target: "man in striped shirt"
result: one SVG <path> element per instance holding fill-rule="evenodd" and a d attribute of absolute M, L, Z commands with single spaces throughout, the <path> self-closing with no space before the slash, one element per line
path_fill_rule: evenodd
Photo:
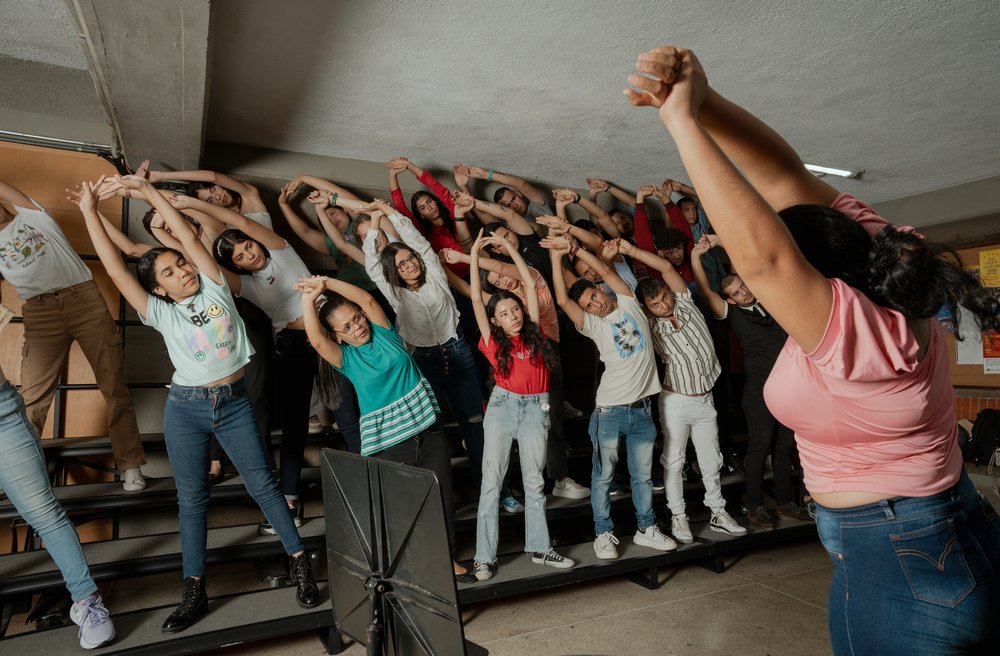
<path fill-rule="evenodd" d="M 721 371 L 707 324 L 692 299 L 692 295 L 685 281 L 668 260 L 623 242 L 621 252 L 662 273 L 663 279 L 650 278 L 639 282 L 636 293 L 649 320 L 654 349 L 664 363 L 664 374 L 659 401 L 661 425 L 666 441 L 661 459 L 664 468 L 667 503 L 672 515 L 672 535 L 680 543 L 693 543 L 684 500 L 682 475 L 689 434 L 694 444 L 705 490 L 704 503 L 711 511 L 710 529 L 730 535 L 744 535 L 747 531 L 726 512 L 719 474 L 723 461 L 719 446 L 717 416 L 711 390 Z"/>

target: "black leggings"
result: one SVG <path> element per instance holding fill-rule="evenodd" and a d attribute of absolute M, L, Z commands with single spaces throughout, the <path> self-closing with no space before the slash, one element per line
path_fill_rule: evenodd
<path fill-rule="evenodd" d="M 318 365 L 317 354 L 310 344 L 304 330 L 284 329 L 276 335 L 274 356 L 272 362 L 272 415 L 279 415 L 282 434 L 280 453 L 280 488 L 286 498 L 296 499 L 307 437 L 313 384 Z"/>

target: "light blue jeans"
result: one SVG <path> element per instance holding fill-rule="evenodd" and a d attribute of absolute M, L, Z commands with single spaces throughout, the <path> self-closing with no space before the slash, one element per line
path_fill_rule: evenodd
<path fill-rule="evenodd" d="M 210 439 L 213 434 L 239 472 L 247 489 L 275 530 L 287 554 L 291 555 L 305 548 L 288 511 L 288 507 L 266 458 L 253 407 L 242 380 L 209 388 L 171 385 L 164 413 L 165 442 L 176 485 L 179 510 L 179 524 L 184 578 L 204 574 L 207 531 L 206 517 L 209 498 L 208 468 Z"/>
<path fill-rule="evenodd" d="M 545 463 L 550 416 L 547 393 L 528 395 L 517 394 L 496 386 L 489 401 L 484 420 L 485 441 L 483 459 L 483 479 L 479 503 L 475 560 L 479 562 L 495 562 L 498 542 L 498 501 L 508 467 L 512 442 L 517 439 L 525 498 L 525 552 L 547 552 L 550 548 L 550 540 L 545 515 L 544 481 L 542 473 Z"/>
<path fill-rule="evenodd" d="M 967 654 L 997 654 L 1000 647 L 1000 518 L 987 500 L 978 493 L 963 469 L 959 482 L 948 490 L 929 497 L 898 497 L 853 508 L 834 509 L 812 504 L 819 536 L 834 565 L 828 601 L 828 620 L 834 654 L 838 656 L 937 656 Z"/>
<path fill-rule="evenodd" d="M 652 507 L 652 490 L 651 473 L 653 449 L 657 431 L 651 416 L 651 396 L 632 405 L 597 406 L 592 414 L 589 430 L 593 445 L 592 482 L 591 502 L 596 535 L 614 530 L 610 514 L 610 498 L 609 491 L 618 459 L 618 447 L 621 436 L 625 434 L 628 465 L 631 478 L 632 499 L 636 512 L 638 530 L 643 531 L 656 522 Z"/>
<path fill-rule="evenodd" d="M 23 398 L 8 381 L 0 386 L 0 487 L 10 499 L 18 513 L 40 536 L 46 549 L 58 566 L 73 600 L 79 602 L 97 591 L 97 586 L 90 575 L 76 531 L 53 493 L 39 439 L 27 418 Z"/>

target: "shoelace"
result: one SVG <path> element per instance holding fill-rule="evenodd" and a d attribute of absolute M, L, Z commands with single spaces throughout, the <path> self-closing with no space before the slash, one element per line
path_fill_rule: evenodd
<path fill-rule="evenodd" d="M 296 581 L 299 586 L 311 588 L 316 586 L 311 577 L 311 570 L 308 561 L 305 557 L 293 558 L 293 570 Z"/>
<path fill-rule="evenodd" d="M 617 537 L 610 533 L 609 537 L 609 541 L 613 543 L 614 545 L 618 545 L 619 543 L 619 539 L 618 541 Z"/>
<path fill-rule="evenodd" d="M 201 590 L 200 582 L 191 578 L 188 582 L 182 595 L 182 601 L 177 610 L 183 612 L 189 611 L 191 607 L 195 605 L 199 599 Z"/>
<path fill-rule="evenodd" d="M 110 613 L 106 608 L 90 603 L 85 606 L 84 611 L 84 616 L 78 629 L 78 638 L 81 636 L 85 626 L 92 628 L 101 624 L 108 620 Z"/>

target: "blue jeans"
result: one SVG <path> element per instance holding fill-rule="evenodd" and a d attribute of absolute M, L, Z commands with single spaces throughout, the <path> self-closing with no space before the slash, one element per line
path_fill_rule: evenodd
<path fill-rule="evenodd" d="M 495 562 L 498 541 L 498 506 L 500 491 L 508 468 L 512 443 L 516 439 L 518 444 L 525 498 L 525 552 L 547 552 L 551 546 L 545 515 L 544 479 L 542 473 L 545 463 L 550 416 L 548 405 L 548 394 L 520 395 L 496 386 L 491 396 L 484 420 L 485 442 L 483 465 L 483 481 L 478 510 L 477 535 L 475 560 L 479 562 Z"/>
<path fill-rule="evenodd" d="M 242 380 L 230 384 L 208 388 L 171 385 L 164 412 L 165 442 L 176 485 L 179 508 L 179 529 L 181 541 L 184 577 L 202 576 L 204 572 L 207 527 L 206 516 L 209 499 L 208 465 L 210 436 L 214 434 L 243 479 L 248 490 L 278 535 L 287 554 L 291 555 L 305 549 L 266 458 L 252 406 Z"/>
<path fill-rule="evenodd" d="M 22 396 L 7 382 L 0 386 L 0 490 L 4 491 L 21 517 L 40 535 L 47 550 L 58 566 L 73 600 L 81 601 L 97 591 L 97 587 L 91 576 L 76 532 L 53 493 L 48 478 L 47 469 L 39 439 L 28 419 Z"/>
<path fill-rule="evenodd" d="M 995 654 L 1000 643 L 1000 518 L 990 504 L 978 493 L 964 471 L 959 482 L 950 489 L 929 497 L 899 497 L 853 508 L 831 509 L 813 504 L 819 535 L 833 562 L 833 578 L 829 594 L 828 623 L 835 655 L 861 656 L 869 654 L 910 656 L 982 653 Z"/>
<path fill-rule="evenodd" d="M 473 472 L 476 497 L 481 493 L 484 434 L 483 423 L 483 401 L 478 380 L 479 376 L 469 345 L 460 333 L 443 344 L 432 347 L 416 347 L 413 353 L 413 358 L 421 372 L 430 384 L 439 404 L 447 403 L 463 434 Z M 505 483 L 501 499 L 511 495 Z"/>
<path fill-rule="evenodd" d="M 656 522 L 652 507 L 652 489 L 651 474 L 653 447 L 657 431 L 651 416 L 651 396 L 637 403 L 635 407 L 627 405 L 607 406 L 596 406 L 591 418 L 589 432 L 593 445 L 592 491 L 591 499 L 596 535 L 614 530 L 610 515 L 610 500 L 609 489 L 618 459 L 618 448 L 620 437 L 625 434 L 628 466 L 631 479 L 632 498 L 636 513 L 638 528 L 641 532 Z"/>

